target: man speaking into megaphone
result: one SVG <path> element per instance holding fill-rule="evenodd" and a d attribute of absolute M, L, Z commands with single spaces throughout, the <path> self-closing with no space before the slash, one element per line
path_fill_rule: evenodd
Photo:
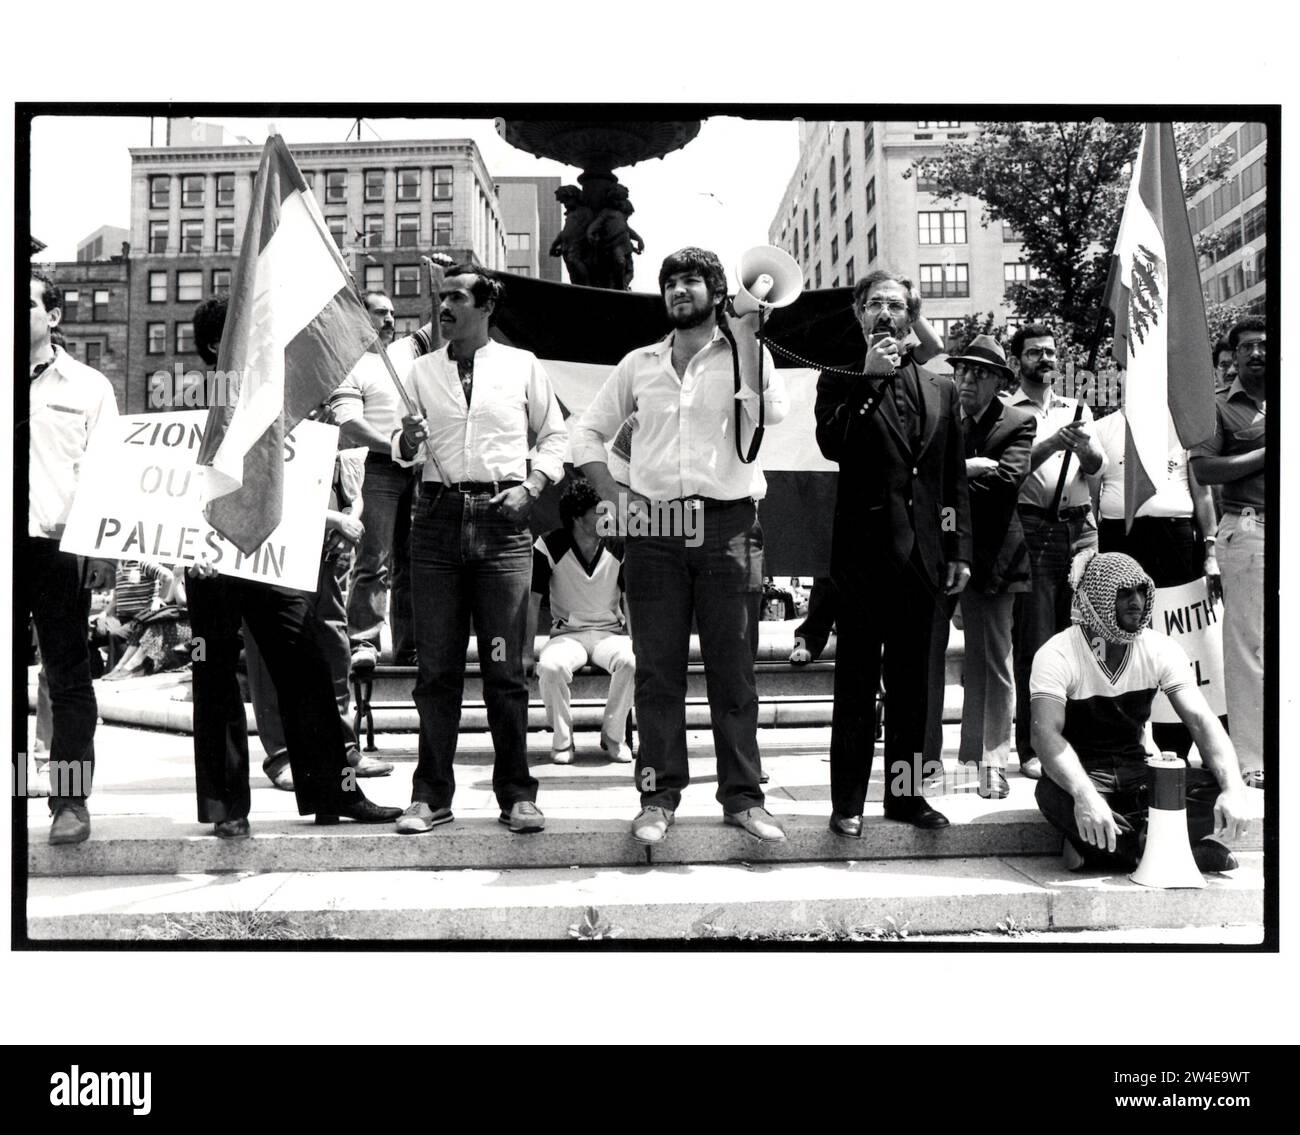
<path fill-rule="evenodd" d="M 718 771 L 717 795 L 726 821 L 760 840 L 779 841 L 786 836 L 765 809 L 757 735 L 758 699 L 754 675 L 763 580 L 762 534 L 756 510 L 767 484 L 754 455 L 751 437 L 763 421 L 778 424 L 788 411 L 783 381 L 757 337 L 761 310 L 755 301 L 743 315 L 726 316 L 727 278 L 717 255 L 702 248 L 684 248 L 665 258 L 658 278 L 671 332 L 661 340 L 624 357 L 572 431 L 572 460 L 593 483 L 608 510 L 636 509 L 640 522 L 626 526 L 626 589 L 637 668 L 635 696 L 640 743 L 635 773 L 643 809 L 632 822 L 632 836 L 649 845 L 664 839 L 688 779 L 685 704 L 691 623 L 696 620 L 706 675 Z M 631 504 L 609 474 L 606 446 L 630 415 L 636 415 L 629 474 Z"/>

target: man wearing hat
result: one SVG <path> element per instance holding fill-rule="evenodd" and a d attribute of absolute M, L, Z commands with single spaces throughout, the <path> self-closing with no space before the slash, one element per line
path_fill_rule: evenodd
<path fill-rule="evenodd" d="M 959 762 L 979 766 L 979 796 L 1001 800 L 1010 792 L 1004 772 L 1011 744 L 1014 685 L 1012 665 L 1012 629 L 1014 596 L 1030 588 L 1029 558 L 1016 506 L 1021 485 L 1028 472 L 1036 424 L 1030 412 L 1009 405 L 998 396 L 1015 381 L 1001 346 L 988 335 L 977 335 L 962 353 L 950 356 L 960 404 L 959 417 L 969 492 L 973 546 L 970 581 L 960 595 L 964 635 L 963 705 Z M 934 656 L 941 673 L 948 629 L 945 621 Z M 931 706 L 931 722 L 938 726 L 939 716 Z"/>

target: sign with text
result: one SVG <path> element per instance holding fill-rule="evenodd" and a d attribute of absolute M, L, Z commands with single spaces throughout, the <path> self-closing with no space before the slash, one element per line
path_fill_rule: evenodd
<path fill-rule="evenodd" d="M 336 427 L 310 421 L 301 422 L 284 440 L 284 505 L 281 523 L 255 552 L 246 556 L 213 530 L 203 515 L 205 469 L 195 464 L 209 412 L 197 410 L 120 417 L 95 432 L 82 463 L 77 492 L 60 546 L 64 551 L 105 559 L 156 559 L 168 564 L 196 562 L 203 555 L 223 574 L 312 592 L 316 589 L 338 433 Z"/>
<path fill-rule="evenodd" d="M 1202 578 L 1176 587 L 1157 588 L 1152 628 L 1173 638 L 1188 656 L 1196 684 L 1215 715 L 1224 715 L 1226 711 L 1223 676 L 1221 603 L 1211 604 L 1208 599 L 1206 579 Z M 1158 691 L 1152 709 L 1152 723 L 1175 723 L 1180 721 L 1168 698 Z"/>

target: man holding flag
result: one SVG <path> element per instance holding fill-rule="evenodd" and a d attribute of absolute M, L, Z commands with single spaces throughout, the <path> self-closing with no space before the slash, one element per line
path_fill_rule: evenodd
<path fill-rule="evenodd" d="M 208 472 L 206 517 L 215 530 L 246 554 L 254 552 L 278 526 L 283 512 L 283 452 L 286 434 L 321 403 L 374 343 L 377 336 L 303 178 L 282 139 L 274 134 L 264 148 L 218 356 L 215 325 L 205 331 L 196 325 L 196 346 L 202 358 L 225 373 L 228 397 L 211 408 L 198 461 Z M 213 823 L 216 836 L 237 839 L 249 835 L 248 755 L 243 706 L 235 674 L 240 616 L 249 626 L 270 671 L 282 708 L 299 814 L 316 814 L 316 823 L 392 821 L 401 810 L 373 805 L 358 788 L 347 761 L 343 728 L 335 702 L 328 663 L 311 629 L 312 609 L 303 593 L 248 580 L 217 576 L 210 565 L 198 565 L 188 591 L 192 627 L 197 640 L 193 670 L 196 779 L 199 821 Z"/>

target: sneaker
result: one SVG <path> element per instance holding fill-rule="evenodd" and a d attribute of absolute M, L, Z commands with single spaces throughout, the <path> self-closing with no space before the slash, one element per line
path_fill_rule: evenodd
<path fill-rule="evenodd" d="M 48 841 L 52 845 L 65 845 L 83 842 L 89 838 L 91 826 L 88 810 L 84 804 L 69 802 L 55 807 Z"/>
<path fill-rule="evenodd" d="M 602 736 L 600 742 L 600 746 L 605 755 L 613 762 L 622 763 L 630 763 L 634 760 L 632 750 L 625 740 L 614 741 Z"/>
<path fill-rule="evenodd" d="M 450 808 L 445 807 L 435 810 L 422 800 L 412 803 L 395 822 L 396 831 L 403 834 L 423 834 L 438 826 L 452 822 L 454 818 Z"/>
<path fill-rule="evenodd" d="M 765 808 L 755 806 L 738 813 L 724 812 L 724 823 L 740 827 L 749 834 L 763 842 L 778 842 L 786 840 L 786 833 L 775 822 Z"/>
<path fill-rule="evenodd" d="M 509 812 L 502 811 L 499 816 L 499 822 L 508 825 L 511 832 L 516 833 L 540 832 L 544 829 L 545 821 L 543 813 L 531 800 L 515 801 Z"/>
<path fill-rule="evenodd" d="M 1243 771 L 1242 775 L 1245 785 L 1252 788 L 1263 790 L 1265 786 L 1265 773 L 1262 768 Z"/>
<path fill-rule="evenodd" d="M 657 844 L 665 838 L 667 830 L 674 822 L 674 812 L 662 807 L 650 805 L 644 807 L 632 822 L 631 833 L 634 839 L 643 844 Z"/>
<path fill-rule="evenodd" d="M 551 749 L 551 755 L 552 763 L 559 765 L 567 765 L 573 762 L 575 751 L 575 746 L 571 743 L 567 748 L 561 749 Z"/>
<path fill-rule="evenodd" d="M 1002 768 L 982 764 L 979 768 L 979 781 L 977 789 L 978 795 L 984 799 L 1005 799 L 1009 794 L 1009 785 Z"/>
<path fill-rule="evenodd" d="M 33 753 L 29 767 L 31 771 L 26 787 L 26 792 L 29 797 L 49 797 L 51 793 L 51 785 L 49 771 L 49 754 L 39 750 Z"/>
<path fill-rule="evenodd" d="M 1222 844 L 1208 837 L 1192 845 L 1192 853 L 1197 869 L 1202 872 L 1218 872 L 1234 870 L 1240 865 L 1232 851 Z"/>
<path fill-rule="evenodd" d="M 369 643 L 361 643 L 353 650 L 351 658 L 351 671 L 354 676 L 364 678 L 372 676 L 377 663 L 378 653 L 376 647 Z"/>

